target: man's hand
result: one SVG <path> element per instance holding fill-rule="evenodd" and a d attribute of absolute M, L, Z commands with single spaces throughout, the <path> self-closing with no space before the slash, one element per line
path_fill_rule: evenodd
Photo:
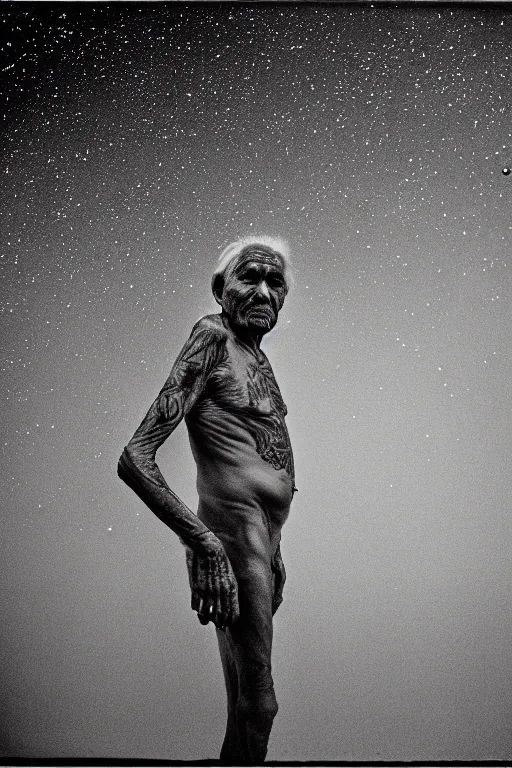
<path fill-rule="evenodd" d="M 272 577 L 273 589 L 272 610 L 273 616 L 283 601 L 283 591 L 286 579 L 286 572 L 279 545 L 272 561 Z"/>
<path fill-rule="evenodd" d="M 239 615 L 238 590 L 236 579 L 226 553 L 219 541 L 217 546 L 207 555 L 200 555 L 194 552 L 187 547 L 186 554 L 187 565 L 191 590 L 191 604 L 192 610 L 196 611 L 201 624 L 206 625 L 211 621 L 217 627 L 222 630 L 231 625 L 237 620 Z"/>

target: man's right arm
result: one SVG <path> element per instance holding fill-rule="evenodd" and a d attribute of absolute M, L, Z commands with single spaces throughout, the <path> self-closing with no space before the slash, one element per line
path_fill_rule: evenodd
<path fill-rule="evenodd" d="M 222 546 L 217 538 L 173 492 L 167 484 L 155 460 L 156 452 L 190 410 L 202 392 L 209 374 L 224 355 L 224 340 L 222 330 L 214 326 L 210 320 L 202 319 L 195 325 L 189 338 L 179 355 L 164 386 L 121 455 L 118 466 L 118 475 L 164 523 L 179 536 L 184 544 L 199 555 L 208 556 L 220 550 Z"/>

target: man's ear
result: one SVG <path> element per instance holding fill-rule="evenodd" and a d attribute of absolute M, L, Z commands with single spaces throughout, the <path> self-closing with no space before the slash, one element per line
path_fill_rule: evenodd
<path fill-rule="evenodd" d="M 218 274 L 213 276 L 211 286 L 214 297 L 218 304 L 222 306 L 222 296 L 224 288 L 224 275 Z"/>

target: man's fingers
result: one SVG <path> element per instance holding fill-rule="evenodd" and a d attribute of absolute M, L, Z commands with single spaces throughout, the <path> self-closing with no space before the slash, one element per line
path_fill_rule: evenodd
<path fill-rule="evenodd" d="M 226 567 L 225 579 L 227 583 L 226 586 L 227 609 L 230 616 L 230 624 L 236 622 L 239 617 L 238 590 L 238 585 L 233 571 L 228 559 L 226 558 L 225 568 Z"/>
<path fill-rule="evenodd" d="M 237 581 L 228 558 L 226 556 L 222 564 L 222 571 L 223 581 L 225 585 L 226 608 L 229 618 L 229 623 L 232 624 L 238 620 L 239 616 L 238 589 Z"/>
<path fill-rule="evenodd" d="M 203 609 L 204 601 L 204 597 L 197 592 L 193 595 L 192 606 L 193 610 L 197 611 L 198 613 L 202 613 Z"/>
<path fill-rule="evenodd" d="M 238 595 L 238 588 L 237 584 L 236 579 L 233 574 L 230 584 L 229 600 L 231 619 L 231 624 L 235 623 L 238 619 L 240 614 L 239 608 Z"/>
<path fill-rule="evenodd" d="M 228 602 L 226 598 L 226 590 L 224 584 L 220 583 L 218 592 L 217 597 L 217 603 L 215 624 L 219 629 L 224 630 L 226 626 L 228 619 Z"/>
<path fill-rule="evenodd" d="M 220 603 L 220 582 L 218 573 L 218 569 L 214 569 L 216 570 L 212 574 L 212 581 L 211 604 L 211 618 L 212 622 L 216 625 L 220 619 L 221 608 Z"/>
<path fill-rule="evenodd" d="M 204 598 L 200 600 L 198 612 L 197 612 L 200 623 L 206 626 L 212 618 L 212 608 L 210 600 L 208 598 Z"/>
<path fill-rule="evenodd" d="M 230 623 L 234 623 L 239 619 L 240 613 L 238 599 L 236 595 L 235 596 L 233 600 L 233 605 L 231 613 L 232 618 Z"/>
<path fill-rule="evenodd" d="M 206 576 L 204 564 L 204 559 L 195 553 L 191 553 L 190 562 L 190 569 L 189 571 L 191 583 L 191 610 L 198 611 L 202 610 L 202 605 L 201 601 L 204 601 L 206 590 Z M 187 566 L 189 563 L 189 559 L 187 556 Z"/>
<path fill-rule="evenodd" d="M 212 575 L 213 600 L 212 601 L 213 608 L 212 615 L 212 622 L 220 629 L 224 629 L 226 624 L 226 615 L 224 594 L 225 590 L 225 586 L 219 561 L 217 560 L 214 566 L 214 571 Z"/>
<path fill-rule="evenodd" d="M 215 612 L 214 607 L 211 596 L 202 598 L 199 602 L 198 613 L 199 622 L 204 625 L 208 624 L 210 621 L 214 621 Z"/>
<path fill-rule="evenodd" d="M 186 551 L 186 559 L 187 571 L 189 582 L 190 588 L 193 589 L 194 583 L 194 575 L 193 571 L 194 567 L 194 558 L 193 553 L 188 548 Z"/>
<path fill-rule="evenodd" d="M 198 584 L 198 557 L 194 552 L 192 555 L 192 580 L 193 588 L 197 588 Z"/>
<path fill-rule="evenodd" d="M 237 591 L 237 582 L 226 554 L 222 552 L 214 556 L 206 557 L 201 557 L 194 554 L 191 562 L 192 580 L 192 592 L 191 607 L 197 612 L 199 621 L 204 625 L 213 622 L 220 630 L 233 623 L 239 618 L 239 611 Z"/>
<path fill-rule="evenodd" d="M 226 626 L 227 622 L 227 616 L 226 612 L 219 607 L 215 614 L 213 619 L 212 619 L 214 623 L 219 629 L 224 630 Z"/>

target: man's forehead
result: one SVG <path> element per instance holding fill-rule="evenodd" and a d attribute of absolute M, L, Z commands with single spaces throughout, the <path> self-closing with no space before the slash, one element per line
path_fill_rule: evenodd
<path fill-rule="evenodd" d="M 234 271 L 238 273 L 244 269 L 252 265 L 257 266 L 264 266 L 275 269 L 282 273 L 284 272 L 284 260 L 279 254 L 260 248 L 253 248 L 241 254 L 234 266 Z"/>

